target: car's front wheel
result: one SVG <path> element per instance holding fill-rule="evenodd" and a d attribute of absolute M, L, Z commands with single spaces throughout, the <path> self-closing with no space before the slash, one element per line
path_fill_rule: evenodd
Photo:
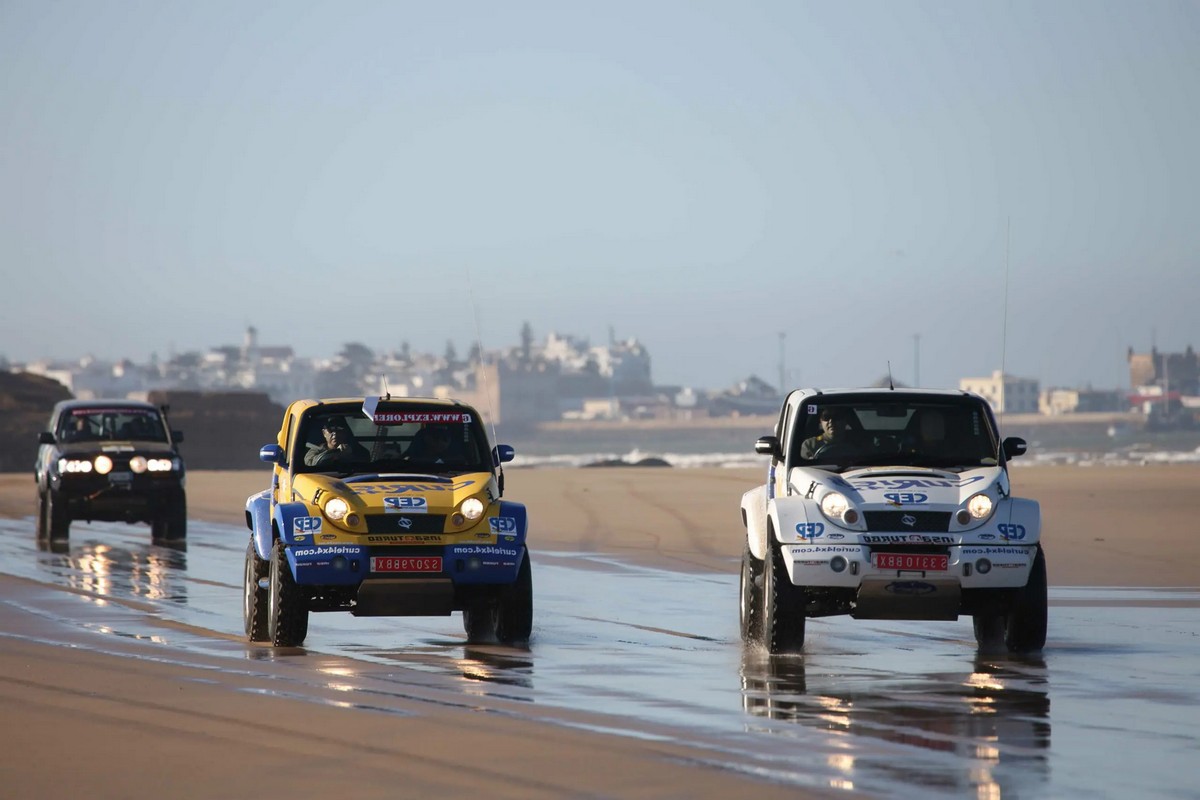
<path fill-rule="evenodd" d="M 1016 593 L 1013 605 L 1008 615 L 1005 634 L 1005 643 L 1010 651 L 1020 653 L 1036 652 L 1042 650 L 1046 641 L 1048 617 L 1048 595 L 1046 566 L 1044 553 L 1039 544 L 1027 584 Z"/>
<path fill-rule="evenodd" d="M 186 497 L 183 489 L 172 493 L 166 503 L 155 515 L 151 522 L 151 532 L 152 542 L 156 544 L 167 543 L 177 543 L 186 541 L 187 524 Z"/>
<path fill-rule="evenodd" d="M 762 639 L 762 626 L 763 579 L 764 567 L 762 561 L 754 558 L 747 545 L 743 550 L 740 579 L 740 630 L 743 641 L 757 641 Z"/>
<path fill-rule="evenodd" d="M 307 597 L 301 587 L 296 584 L 290 570 L 282 541 L 276 541 L 271 552 L 269 564 L 269 604 L 268 635 L 274 646 L 289 647 L 301 645 L 307 635 L 309 611 Z"/>
<path fill-rule="evenodd" d="M 269 625 L 270 603 L 270 588 L 262 585 L 262 580 L 268 578 L 270 569 L 269 563 L 258 557 L 252 538 L 248 546 L 245 559 L 244 582 L 244 599 L 243 610 L 245 633 L 251 642 L 262 642 L 270 640 Z"/>
<path fill-rule="evenodd" d="M 784 562 L 783 554 L 773 535 L 769 533 L 767 558 L 764 565 L 763 610 L 762 620 L 764 644 L 770 654 L 797 653 L 803 648 L 806 623 L 806 600 L 804 588 L 792 584 Z"/>
<path fill-rule="evenodd" d="M 65 499 L 57 492 L 49 488 L 46 493 L 46 505 L 44 513 L 46 518 L 46 529 L 48 537 L 51 542 L 65 542 L 69 537 L 69 528 L 71 520 L 68 506 Z"/>
<path fill-rule="evenodd" d="M 48 538 L 48 526 L 47 515 L 48 507 L 47 492 L 38 490 L 38 499 L 36 525 L 36 540 L 43 541 Z"/>
<path fill-rule="evenodd" d="M 527 548 L 523 548 L 522 559 L 515 582 L 501 589 L 496 607 L 496 637 L 500 642 L 508 644 L 527 641 L 531 635 L 533 610 L 532 583 L 530 556 Z"/>

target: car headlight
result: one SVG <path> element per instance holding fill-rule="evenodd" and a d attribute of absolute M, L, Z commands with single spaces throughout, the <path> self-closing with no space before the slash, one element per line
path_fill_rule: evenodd
<path fill-rule="evenodd" d="M 94 461 L 94 467 L 96 472 L 103 475 L 109 473 L 113 467 L 113 462 L 111 458 L 106 455 L 98 455 Z"/>
<path fill-rule="evenodd" d="M 346 517 L 349 512 L 349 504 L 342 497 L 335 497 L 326 502 L 324 509 L 324 513 L 332 521 L 339 521 Z"/>
<path fill-rule="evenodd" d="M 91 461 L 61 458 L 58 462 L 58 469 L 60 474 L 71 473 L 89 473 L 93 470 L 93 465 Z"/>
<path fill-rule="evenodd" d="M 992 513 L 993 507 L 993 502 L 990 497 L 984 494 L 975 494 L 967 501 L 967 509 L 973 519 L 978 520 L 984 519 Z"/>
<path fill-rule="evenodd" d="M 477 497 L 471 497 L 463 502 L 461 508 L 461 512 L 466 519 L 472 521 L 478 520 L 482 515 L 484 511 L 484 504 Z"/>
<path fill-rule="evenodd" d="M 131 471 L 138 474 L 144 473 L 148 468 L 148 462 L 145 457 L 138 455 L 131 458 L 129 463 Z"/>
<path fill-rule="evenodd" d="M 820 502 L 820 507 L 823 514 L 832 521 L 841 522 L 852 525 L 858 522 L 858 511 L 851 506 L 849 500 L 843 495 L 837 492 L 830 492 L 823 496 Z"/>

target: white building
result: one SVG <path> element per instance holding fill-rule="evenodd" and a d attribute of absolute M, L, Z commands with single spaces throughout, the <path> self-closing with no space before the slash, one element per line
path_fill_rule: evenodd
<path fill-rule="evenodd" d="M 1036 380 L 1006 375 L 1001 370 L 995 370 L 991 377 L 969 378 L 959 379 L 959 389 L 976 394 L 987 400 L 995 413 L 1037 413 L 1039 402 L 1039 385 Z"/>

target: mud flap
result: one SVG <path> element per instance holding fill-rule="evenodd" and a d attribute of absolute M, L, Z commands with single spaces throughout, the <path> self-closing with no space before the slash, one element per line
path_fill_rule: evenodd
<path fill-rule="evenodd" d="M 452 613 L 455 590 L 453 582 L 446 579 L 374 579 L 365 581 L 360 584 L 352 613 L 356 616 L 448 616 Z"/>
<path fill-rule="evenodd" d="M 856 607 L 850 616 L 860 619 L 903 620 L 957 620 L 961 606 L 961 587 L 957 581 L 931 580 L 920 578 L 895 578 L 891 579 L 864 581 L 859 589 Z"/>

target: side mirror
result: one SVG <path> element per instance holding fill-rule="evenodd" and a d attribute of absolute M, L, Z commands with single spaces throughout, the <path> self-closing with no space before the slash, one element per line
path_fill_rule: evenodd
<path fill-rule="evenodd" d="M 1027 443 L 1023 438 L 1017 437 L 1009 437 L 1003 440 L 1002 447 L 1006 461 L 1019 456 L 1026 454 L 1027 450 Z"/>
<path fill-rule="evenodd" d="M 276 444 L 268 444 L 261 447 L 259 453 L 259 457 L 261 461 L 281 466 L 285 466 L 285 458 L 283 448 Z"/>
<path fill-rule="evenodd" d="M 53 433 L 49 431 L 43 431 L 39 433 L 38 440 L 38 445 L 52 445 L 56 443 Z"/>
<path fill-rule="evenodd" d="M 781 458 L 781 445 L 778 437 L 772 435 L 759 438 L 755 444 L 754 449 L 757 454 L 764 455 L 769 455 L 775 458 Z"/>
<path fill-rule="evenodd" d="M 183 432 L 178 430 L 172 430 L 171 433 L 172 440 L 177 444 L 183 442 L 184 438 Z"/>
<path fill-rule="evenodd" d="M 515 456 L 515 450 L 513 446 L 505 444 L 499 444 L 494 447 L 492 453 L 494 466 L 498 466 L 503 463 L 511 462 Z"/>

